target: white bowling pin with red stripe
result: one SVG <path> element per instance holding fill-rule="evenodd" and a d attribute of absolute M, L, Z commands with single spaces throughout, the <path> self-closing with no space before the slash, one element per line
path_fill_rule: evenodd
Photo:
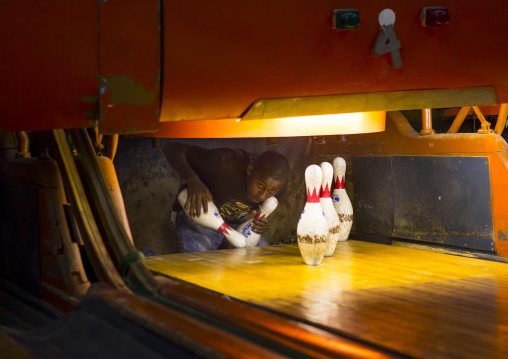
<path fill-rule="evenodd" d="M 278 202 L 275 197 L 270 197 L 263 202 L 258 212 L 253 219 L 248 220 L 239 226 L 236 231 L 242 234 L 247 240 L 247 247 L 253 247 L 257 245 L 259 241 L 261 235 L 253 231 L 252 228 L 253 221 L 258 219 L 267 217 L 277 208 Z"/>
<path fill-rule="evenodd" d="M 316 165 L 309 165 L 305 172 L 305 178 L 307 193 L 307 201 L 299 220 L 297 227 L 297 238 L 299 249 L 305 263 L 309 265 L 319 265 L 324 257 L 328 244 L 328 225 L 319 200 L 319 191 L 322 180 L 322 172 L 320 167 Z"/>
<path fill-rule="evenodd" d="M 346 162 L 342 157 L 338 157 L 333 160 L 334 177 L 335 181 L 334 189 L 332 193 L 332 197 L 333 203 L 339 218 L 339 241 L 346 241 L 348 238 L 351 230 L 353 219 L 353 210 L 351 202 L 345 190 L 345 184 Z"/>
<path fill-rule="evenodd" d="M 212 201 L 208 201 L 208 213 L 201 212 L 200 217 L 191 217 L 185 209 L 185 204 L 187 200 L 187 189 L 183 189 L 178 196 L 178 200 L 188 217 L 190 218 L 195 222 L 203 226 L 214 229 L 222 233 L 234 247 L 241 248 L 246 247 L 247 241 L 245 237 L 225 223 L 216 206 Z"/>
<path fill-rule="evenodd" d="M 333 178 L 333 168 L 331 164 L 327 162 L 323 162 L 320 165 L 323 174 L 320 192 L 320 203 L 324 213 L 328 226 L 329 231 L 328 234 L 328 246 L 325 255 L 326 257 L 333 256 L 337 242 L 339 238 L 339 234 L 340 222 L 331 197 L 331 189 Z"/>

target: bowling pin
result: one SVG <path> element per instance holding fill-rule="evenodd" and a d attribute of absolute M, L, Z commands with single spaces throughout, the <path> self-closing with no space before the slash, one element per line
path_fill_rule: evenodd
<path fill-rule="evenodd" d="M 320 167 L 316 165 L 309 165 L 305 172 L 305 178 L 307 193 L 307 201 L 299 220 L 297 227 L 297 240 L 300 251 L 305 263 L 309 265 L 319 265 L 324 257 L 328 244 L 328 225 L 319 200 L 319 190 L 322 180 L 322 172 Z"/>
<path fill-rule="evenodd" d="M 345 241 L 348 239 L 353 220 L 353 210 L 351 202 L 345 190 L 345 182 L 346 162 L 342 157 L 338 157 L 333 160 L 333 164 L 335 184 L 332 196 L 333 203 L 338 215 L 340 223 L 339 228 L 339 241 Z"/>
<path fill-rule="evenodd" d="M 200 216 L 196 217 L 190 217 L 188 211 L 184 209 L 187 198 L 187 189 L 183 189 L 178 196 L 178 200 L 188 217 L 192 219 L 195 222 L 203 226 L 214 229 L 222 233 L 234 247 L 241 248 L 246 247 L 247 241 L 243 235 L 233 229 L 225 223 L 216 206 L 212 201 L 208 201 L 208 213 L 201 212 Z"/>
<path fill-rule="evenodd" d="M 247 247 L 253 247 L 257 245 L 259 241 L 261 235 L 253 231 L 252 228 L 253 221 L 258 219 L 267 217 L 277 208 L 278 202 L 275 197 L 270 197 L 263 202 L 258 212 L 253 219 L 248 220 L 239 226 L 236 231 L 241 233 L 247 240 Z"/>
<path fill-rule="evenodd" d="M 333 256 L 337 242 L 339 238 L 339 234 L 340 222 L 331 197 L 331 189 L 333 178 L 333 168 L 331 164 L 327 162 L 320 163 L 320 165 L 323 175 L 321 184 L 320 197 L 320 203 L 324 213 L 329 228 L 328 237 L 328 246 L 325 255 L 328 257 Z"/>

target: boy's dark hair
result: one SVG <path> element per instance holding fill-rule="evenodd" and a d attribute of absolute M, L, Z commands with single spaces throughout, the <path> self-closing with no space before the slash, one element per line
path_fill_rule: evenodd
<path fill-rule="evenodd" d="M 275 151 L 266 151 L 261 154 L 254 159 L 253 164 L 253 168 L 255 172 L 259 173 L 263 173 L 268 175 L 276 180 L 287 179 L 289 172 L 289 164 L 285 156 Z"/>

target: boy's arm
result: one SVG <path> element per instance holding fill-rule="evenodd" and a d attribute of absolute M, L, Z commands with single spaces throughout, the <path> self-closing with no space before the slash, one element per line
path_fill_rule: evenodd
<path fill-rule="evenodd" d="M 188 188 L 188 196 L 185 204 L 184 209 L 189 211 L 189 216 L 199 216 L 201 213 L 201 207 L 203 207 L 204 214 L 208 212 L 208 200 L 212 201 L 213 198 L 209 190 L 196 173 L 188 162 L 186 156 L 191 147 L 190 145 L 179 143 L 168 143 L 162 149 L 165 156 L 170 165 L 172 166 L 186 183 Z"/>

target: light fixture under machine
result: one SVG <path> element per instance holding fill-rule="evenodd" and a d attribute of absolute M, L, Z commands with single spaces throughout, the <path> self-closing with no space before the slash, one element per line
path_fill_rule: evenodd
<path fill-rule="evenodd" d="M 256 99 L 242 117 L 192 120 L 188 117 L 180 122 L 161 113 L 158 132 L 146 133 L 145 136 L 171 138 L 229 138 L 315 136 L 338 135 L 379 132 L 384 131 L 386 111 L 395 111 L 428 108 L 449 108 L 470 105 L 496 105 L 497 94 L 492 86 L 469 88 L 398 91 L 283 98 Z"/>
<path fill-rule="evenodd" d="M 319 115 L 275 118 L 269 119 L 243 119 L 239 118 L 206 120 L 163 122 L 159 123 L 159 131 L 151 136 L 156 137 L 185 138 L 236 138 L 269 137 L 317 136 L 343 134 L 367 133 L 384 131 L 386 111 L 365 112 Z"/>

